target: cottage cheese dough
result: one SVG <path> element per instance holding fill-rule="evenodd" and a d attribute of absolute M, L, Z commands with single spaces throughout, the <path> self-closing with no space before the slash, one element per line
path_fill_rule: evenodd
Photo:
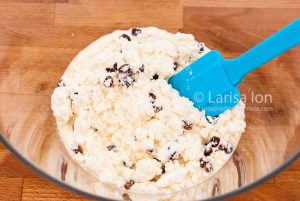
<path fill-rule="evenodd" d="M 189 100 L 181 96 L 167 82 L 168 78 L 209 51 L 205 45 L 196 41 L 192 35 L 181 33 L 173 34 L 157 28 L 138 28 L 123 31 L 119 30 L 100 38 L 79 53 L 69 65 L 52 96 L 52 109 L 56 120 L 58 133 L 71 157 L 81 166 L 103 182 L 111 184 L 130 191 L 148 193 L 165 193 L 177 191 L 197 184 L 220 169 L 229 158 L 245 128 L 244 103 L 240 103 L 232 109 L 225 112 L 217 118 L 206 118 L 204 112 L 197 110 Z"/>

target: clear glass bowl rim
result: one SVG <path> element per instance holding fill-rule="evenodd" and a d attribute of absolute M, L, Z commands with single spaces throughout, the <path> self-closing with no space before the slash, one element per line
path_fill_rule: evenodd
<path fill-rule="evenodd" d="M 95 195 L 78 189 L 60 181 L 54 177 L 44 172 L 19 153 L 10 143 L 4 136 L 0 131 L 0 142 L 20 161 L 40 176 L 44 178 L 58 186 L 77 194 L 83 197 L 95 200 L 112 201 L 116 201 L 114 200 Z M 257 180 L 246 185 L 238 188 L 230 192 L 214 197 L 208 198 L 210 199 L 204 199 L 209 201 L 216 200 L 223 200 L 225 199 L 242 193 L 248 191 L 253 188 L 263 183 L 277 174 L 286 168 L 300 157 L 300 150 L 299 150 L 294 153 L 282 164 L 267 174 Z"/>

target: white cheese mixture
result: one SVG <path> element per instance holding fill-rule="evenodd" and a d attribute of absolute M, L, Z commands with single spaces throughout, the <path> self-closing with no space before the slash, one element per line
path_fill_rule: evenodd
<path fill-rule="evenodd" d="M 125 31 L 116 31 L 100 38 L 79 53 L 69 65 L 52 96 L 52 109 L 56 120 L 58 132 L 68 152 L 77 163 L 103 182 L 111 184 L 130 191 L 148 193 L 165 193 L 177 191 L 197 184 L 218 171 L 230 157 L 245 129 L 244 103 L 241 102 L 231 110 L 227 111 L 215 118 L 206 118 L 204 113 L 193 107 L 193 103 L 183 97 L 167 83 L 168 78 L 209 51 L 205 45 L 196 41 L 192 35 L 180 33 L 174 34 L 150 26 L 149 28 L 135 28 Z"/>

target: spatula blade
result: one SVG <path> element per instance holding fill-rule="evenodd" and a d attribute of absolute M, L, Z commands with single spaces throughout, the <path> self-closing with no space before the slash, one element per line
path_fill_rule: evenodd
<path fill-rule="evenodd" d="M 169 83 L 171 84 L 173 88 L 179 91 L 180 95 L 186 97 L 193 102 L 195 107 L 196 107 L 200 110 L 205 110 L 207 116 L 216 116 L 222 113 L 226 110 L 231 108 L 238 103 L 240 99 L 240 95 L 237 87 L 232 85 L 224 69 L 223 64 L 224 60 L 221 54 L 217 51 L 212 50 L 208 53 L 169 79 Z"/>

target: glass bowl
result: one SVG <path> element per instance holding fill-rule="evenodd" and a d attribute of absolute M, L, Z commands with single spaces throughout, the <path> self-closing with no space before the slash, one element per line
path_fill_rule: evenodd
<path fill-rule="evenodd" d="M 254 187 L 272 177 L 299 157 L 300 153 L 300 58 L 300 51 L 298 47 L 288 52 L 247 76 L 244 81 L 239 87 L 242 94 L 242 98 L 246 103 L 246 131 L 242 136 L 239 144 L 232 157 L 220 171 L 195 187 L 171 194 L 159 195 L 129 193 L 100 182 L 73 162 L 66 152 L 56 133 L 54 120 L 50 107 L 50 97 L 67 65 L 80 50 L 99 37 L 116 29 L 125 29 L 136 26 L 158 26 L 173 32 L 181 31 L 194 34 L 197 39 L 205 42 L 208 47 L 220 50 L 226 58 L 237 56 L 295 18 L 292 9 L 289 15 L 275 18 L 271 11 L 266 12 L 261 22 L 262 30 L 255 25 L 257 13 L 251 10 L 247 14 L 239 13 L 237 19 L 230 18 L 230 14 L 238 12 L 235 8 L 228 8 L 223 11 L 213 8 L 208 13 L 209 9 L 188 5 L 181 10 L 178 2 L 165 1 L 169 6 L 164 9 L 156 1 L 145 3 L 140 2 L 133 6 L 143 11 L 146 15 L 130 7 L 128 3 L 120 3 L 130 11 L 122 13 L 120 9 L 101 1 L 82 6 L 79 2 L 89 2 L 85 1 L 71 1 L 70 5 L 61 1 L 57 4 L 44 4 L 30 3 L 23 7 L 23 3 L 2 5 L 8 10 L 20 6 L 15 12 L 8 12 L 4 15 L 7 21 L 1 20 L 0 41 L 1 45 L 0 62 L 0 138 L 3 144 L 23 162 L 37 173 L 58 185 L 69 190 L 89 198 L 100 200 L 196 200 L 225 198 L 242 192 Z M 174 9 L 178 13 L 168 21 L 168 16 L 163 13 Z M 150 9 L 154 10 L 154 14 L 161 14 L 160 18 L 152 17 Z M 15 17 L 22 12 L 31 12 L 20 17 Z M 97 8 L 102 10 L 103 14 L 97 14 Z M 105 13 L 104 9 L 111 9 L 111 12 Z M 103 17 L 113 15 L 112 19 Z"/>

